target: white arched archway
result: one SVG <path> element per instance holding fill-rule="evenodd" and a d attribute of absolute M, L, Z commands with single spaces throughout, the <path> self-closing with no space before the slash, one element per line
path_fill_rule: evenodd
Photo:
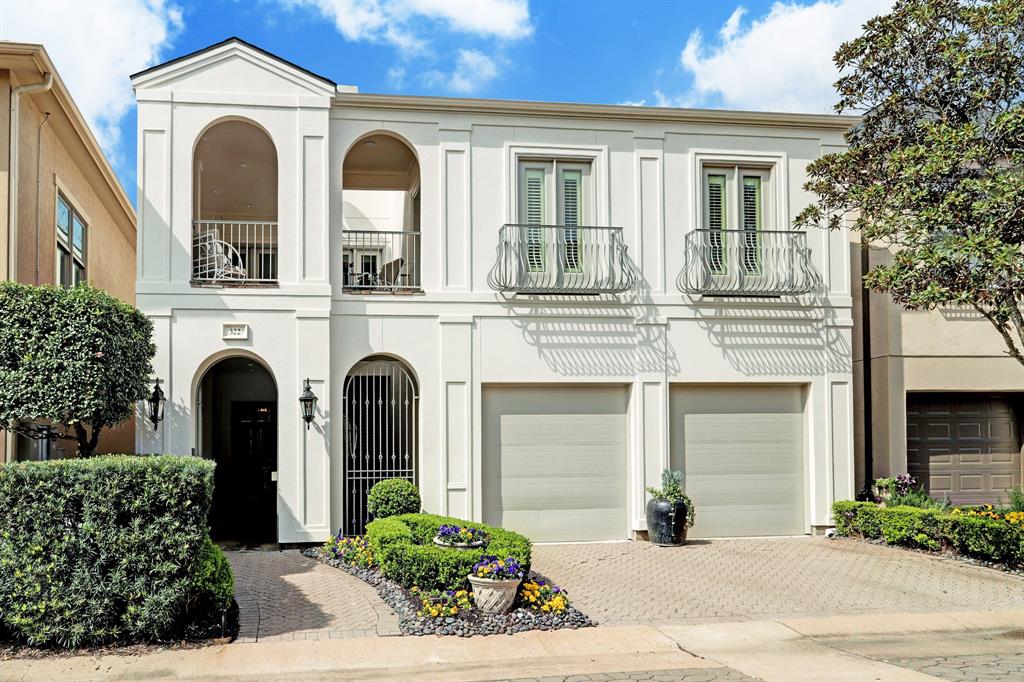
<path fill-rule="evenodd" d="M 232 349 L 209 357 L 196 372 L 193 384 L 196 453 L 216 462 L 214 494 L 210 517 L 211 531 L 215 539 L 253 545 L 277 542 L 277 497 L 276 472 L 278 468 L 278 390 L 275 378 L 266 363 L 254 353 Z"/>
<path fill-rule="evenodd" d="M 389 131 L 379 130 L 362 135 L 345 152 L 342 170 L 343 200 L 342 205 L 343 239 L 343 281 L 345 289 L 381 292 L 399 292 L 419 289 L 421 256 L 420 235 L 420 162 L 414 147 L 402 137 Z"/>
<path fill-rule="evenodd" d="M 193 147 L 192 181 L 193 255 L 192 280 L 199 283 L 274 282 L 278 279 L 278 157 L 276 147 L 269 133 L 254 121 L 239 117 L 229 117 L 212 122 L 198 135 Z"/>

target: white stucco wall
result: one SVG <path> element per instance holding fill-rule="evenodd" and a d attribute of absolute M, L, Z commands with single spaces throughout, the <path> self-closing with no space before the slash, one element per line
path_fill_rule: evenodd
<path fill-rule="evenodd" d="M 139 108 L 139 251 L 138 306 L 156 322 L 157 375 L 167 380 L 167 418 L 155 433 L 141 419 L 136 443 L 141 451 L 189 452 L 195 443 L 192 415 L 197 381 L 214 360 L 235 353 L 251 354 L 270 368 L 279 390 L 279 541 L 317 541 L 343 523 L 342 419 L 331 417 L 350 367 L 368 355 L 383 353 L 405 360 L 419 383 L 419 482 L 427 510 L 481 518 L 481 392 L 489 384 L 603 383 L 629 386 L 629 528 L 643 529 L 643 485 L 656 484 L 669 459 L 668 389 L 674 384 L 797 384 L 806 388 L 806 530 L 829 523 L 829 503 L 853 496 L 850 276 L 846 234 L 809 232 L 814 264 L 825 280 L 821 292 L 797 299 L 699 300 L 679 294 L 674 281 L 683 264 L 683 237 L 699 220 L 699 164 L 707 158 L 773 165 L 776 181 L 772 217 L 781 230 L 811 198 L 801 189 L 807 163 L 842 142 L 838 127 L 764 126 L 749 122 L 651 121 L 439 110 L 376 108 L 342 94 L 333 100 L 321 82 L 242 46 L 230 44 L 135 79 Z M 516 154 L 584 155 L 593 160 L 598 225 L 619 225 L 643 279 L 636 291 L 615 297 L 502 297 L 487 286 L 500 226 L 515 217 L 514 173 Z M 190 284 L 191 157 L 196 138 L 211 122 L 233 115 L 263 126 L 277 146 L 279 167 L 280 283 L 275 289 L 194 288 Z M 422 293 L 408 297 L 342 293 L 341 256 L 346 200 L 340 177 L 345 153 L 359 138 L 375 130 L 394 134 L 411 145 L 421 168 Z M 320 399 L 318 418 L 309 432 L 302 427 L 296 398 L 307 375 Z M 250 325 L 246 341 L 224 341 L 220 325 L 230 320 Z"/>

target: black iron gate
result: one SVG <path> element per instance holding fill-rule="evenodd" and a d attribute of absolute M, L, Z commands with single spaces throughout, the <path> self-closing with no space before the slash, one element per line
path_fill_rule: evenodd
<path fill-rule="evenodd" d="M 397 360 L 371 359 L 358 362 L 346 378 L 344 387 L 345 509 L 344 532 L 348 535 L 362 535 L 369 520 L 366 503 L 370 488 L 379 481 L 390 478 L 403 478 L 417 483 L 418 395 L 415 381 L 405 366 Z"/>

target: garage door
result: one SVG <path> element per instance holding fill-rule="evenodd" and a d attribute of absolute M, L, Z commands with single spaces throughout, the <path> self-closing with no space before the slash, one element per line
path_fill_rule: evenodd
<path fill-rule="evenodd" d="M 485 522 L 521 532 L 536 541 L 573 541 L 618 540 L 626 538 L 626 418 L 627 396 L 625 387 L 485 387 L 483 391 L 483 509 Z"/>
<path fill-rule="evenodd" d="M 802 388 L 789 386 L 753 386 L 749 387 L 673 387 L 671 395 L 671 456 L 673 468 L 684 470 L 686 490 L 696 506 L 696 523 L 692 532 L 696 537 L 714 537 L 801 534 L 805 532 L 804 501 L 804 431 Z"/>
<path fill-rule="evenodd" d="M 955 504 L 1000 503 L 1006 499 L 1006 489 L 1021 482 L 1020 428 L 1012 396 L 1002 395 L 908 393 L 907 398 L 907 449 L 908 473 L 916 477 L 936 499 L 946 499 Z"/>

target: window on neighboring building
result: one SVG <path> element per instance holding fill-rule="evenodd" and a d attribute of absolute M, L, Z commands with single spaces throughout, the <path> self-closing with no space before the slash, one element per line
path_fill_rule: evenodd
<path fill-rule="evenodd" d="M 67 287 L 74 286 L 86 280 L 87 223 L 62 194 L 58 192 L 56 210 L 56 234 L 57 238 L 56 257 L 56 281 L 60 286 Z"/>
<path fill-rule="evenodd" d="M 586 225 L 592 216 L 591 164 L 586 162 L 547 159 L 521 161 L 519 165 L 519 223 L 538 228 L 527 228 L 525 262 L 531 272 L 542 272 L 549 266 L 545 259 L 549 251 L 548 239 L 557 241 L 561 269 L 568 272 L 581 272 L 583 268 L 583 235 L 579 228 Z M 546 229 L 539 226 L 555 226 Z"/>
<path fill-rule="evenodd" d="M 766 187 L 771 179 L 770 169 L 746 168 L 739 166 L 705 167 L 703 177 L 703 211 L 704 229 L 708 230 L 708 262 L 713 273 L 720 274 L 726 272 L 729 266 L 730 236 L 737 241 L 733 253 L 739 255 L 739 264 L 747 274 L 757 274 L 761 268 L 760 232 L 771 227 L 764 225 Z"/>

